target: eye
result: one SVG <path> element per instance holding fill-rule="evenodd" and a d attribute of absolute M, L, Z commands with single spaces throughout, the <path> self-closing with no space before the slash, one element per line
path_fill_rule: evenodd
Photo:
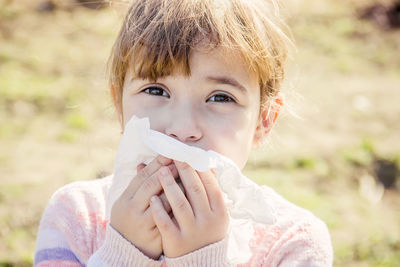
<path fill-rule="evenodd" d="M 161 96 L 169 98 L 170 97 L 168 93 L 163 89 L 160 87 L 152 86 L 154 87 L 149 87 L 141 91 L 147 94 L 157 96 Z"/>
<path fill-rule="evenodd" d="M 211 101 L 212 102 L 231 102 L 235 103 L 236 101 L 230 96 L 226 94 L 225 94 L 220 93 L 216 94 L 210 97 L 207 101 L 207 102 Z"/>

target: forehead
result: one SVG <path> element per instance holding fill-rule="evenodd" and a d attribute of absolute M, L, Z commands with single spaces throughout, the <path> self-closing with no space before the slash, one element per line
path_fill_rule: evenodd
<path fill-rule="evenodd" d="M 149 64 L 146 69 L 154 69 L 143 73 L 143 64 L 145 67 L 148 63 L 132 65 L 130 69 L 128 69 L 125 82 L 128 82 L 136 79 L 155 82 L 171 78 L 176 78 L 181 77 L 194 83 L 206 83 L 230 85 L 237 88 L 245 93 L 259 95 L 260 91 L 258 75 L 250 68 L 241 55 L 240 51 L 224 47 L 212 47 L 204 42 L 197 46 L 190 51 L 186 62 L 175 62 L 173 67 L 169 66 L 170 70 L 151 76 L 148 73 L 154 74 L 154 70 L 157 70 L 157 63 L 152 68 Z"/>
<path fill-rule="evenodd" d="M 194 37 L 191 43 L 187 43 L 183 40 L 180 42 L 176 41 L 175 47 L 159 46 L 154 44 L 150 45 L 137 45 L 130 52 L 128 58 L 128 64 L 130 68 L 135 70 L 137 77 L 153 80 L 170 74 L 173 72 L 181 72 L 186 75 L 190 75 L 191 69 L 190 63 L 197 54 L 206 54 L 211 55 L 216 58 L 224 64 L 230 64 L 231 62 L 240 63 L 239 67 L 247 70 L 251 68 L 255 71 L 254 64 L 249 61 L 250 54 L 244 48 L 237 44 L 222 43 L 218 38 L 210 34 L 206 36 L 202 35 L 198 35 Z M 257 72 L 257 76 L 260 78 L 260 73 Z"/>
<path fill-rule="evenodd" d="M 219 77 L 225 77 L 231 80 L 235 80 L 247 87 L 258 87 L 258 75 L 253 71 L 249 67 L 244 60 L 239 51 L 229 48 L 219 47 L 211 49 L 205 46 L 198 46 L 191 51 L 189 59 L 189 64 L 192 77 L 195 75 L 201 78 L 218 76 Z"/>

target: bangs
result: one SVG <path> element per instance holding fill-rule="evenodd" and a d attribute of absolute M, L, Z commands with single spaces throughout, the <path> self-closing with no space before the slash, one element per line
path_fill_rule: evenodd
<path fill-rule="evenodd" d="M 174 0 L 170 1 L 148 1 L 147 5 L 143 2 L 137 2 L 138 7 L 132 6 L 132 10 L 137 10 L 137 12 L 131 12 L 124 26 L 127 27 L 126 31 L 130 33 L 123 42 L 127 44 L 125 60 L 130 68 L 134 73 L 134 77 L 145 79 L 154 80 L 171 74 L 173 71 L 178 70 L 186 75 L 190 75 L 189 57 L 191 51 L 201 43 L 208 46 L 201 48 L 211 49 L 221 44 L 220 38 L 214 22 L 210 17 L 211 13 L 207 1 L 187 1 L 188 3 L 180 1 L 180 5 Z"/>
<path fill-rule="evenodd" d="M 155 81 L 159 78 L 166 76 L 177 70 L 186 75 L 190 75 L 189 57 L 192 50 L 201 44 L 201 49 L 212 49 L 216 47 L 222 47 L 238 51 L 249 68 L 258 75 L 261 93 L 261 97 L 275 95 L 284 76 L 283 63 L 286 58 L 288 45 L 290 41 L 278 26 L 280 22 L 277 16 L 277 8 L 274 1 L 250 0 L 150 0 L 146 1 L 135 1 L 129 9 L 110 58 L 110 80 L 114 102 L 120 102 L 124 79 L 128 69 L 133 71 L 133 77 Z"/>

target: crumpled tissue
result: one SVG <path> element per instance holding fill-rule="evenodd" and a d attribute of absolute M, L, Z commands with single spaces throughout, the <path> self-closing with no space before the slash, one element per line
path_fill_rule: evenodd
<path fill-rule="evenodd" d="M 148 118 L 140 118 L 133 116 L 127 124 L 118 149 L 114 166 L 114 176 L 106 202 L 106 216 L 109 220 L 112 206 L 136 175 L 136 167 L 141 163 L 148 164 L 159 154 L 172 159 L 187 163 L 196 170 L 203 172 L 214 168 L 230 217 L 227 258 L 233 264 L 245 263 L 251 258 L 251 253 L 249 242 L 253 234 L 254 228 L 257 224 L 274 224 L 275 213 L 272 207 L 267 203 L 259 186 L 243 175 L 235 163 L 230 159 L 212 150 L 206 151 L 197 147 L 190 146 L 157 131 L 151 130 Z"/>

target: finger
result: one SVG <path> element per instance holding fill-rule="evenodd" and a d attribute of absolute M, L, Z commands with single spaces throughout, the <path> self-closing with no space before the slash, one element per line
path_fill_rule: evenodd
<path fill-rule="evenodd" d="M 186 192 L 184 187 L 180 178 L 178 176 L 178 180 L 177 178 L 176 181 L 178 185 L 184 194 L 185 196 L 186 194 Z"/>
<path fill-rule="evenodd" d="M 174 224 L 178 227 L 178 224 L 175 217 L 173 215 L 171 218 Z"/>
<path fill-rule="evenodd" d="M 137 191 L 146 179 L 150 177 L 163 166 L 171 165 L 172 161 L 172 160 L 167 158 L 160 155 L 159 155 L 146 166 L 140 169 L 141 170 L 137 172 L 137 174 L 132 180 L 124 192 L 123 195 L 127 195 L 128 197 L 132 197 Z"/>
<path fill-rule="evenodd" d="M 178 171 L 174 162 L 173 162 L 169 165 L 168 166 L 168 167 L 170 170 L 172 174 L 175 179 L 179 177 L 179 175 Z"/>
<path fill-rule="evenodd" d="M 159 196 L 161 203 L 162 201 L 163 206 L 166 211 L 166 212 L 170 213 L 172 210 L 170 205 L 164 193 L 161 193 Z"/>
<path fill-rule="evenodd" d="M 206 212 L 210 212 L 210 206 L 206 191 L 203 184 L 196 171 L 191 167 L 187 164 L 182 162 L 174 161 L 179 174 L 181 180 L 184 186 L 186 195 L 193 210 L 195 217 L 201 216 L 201 214 L 205 214 Z"/>
<path fill-rule="evenodd" d="M 138 165 L 137 168 L 137 173 L 139 173 L 143 168 L 147 166 L 146 164 L 142 163 Z"/>
<path fill-rule="evenodd" d="M 219 186 L 215 173 L 211 171 L 208 171 L 204 172 L 198 172 L 198 174 L 206 192 L 209 202 L 211 211 L 221 211 L 225 210 L 225 205 L 222 192 Z"/>
<path fill-rule="evenodd" d="M 169 166 L 168 167 L 170 170 L 172 174 L 175 178 L 177 178 L 179 174 L 178 173 L 177 169 L 173 161 L 169 159 L 167 160 L 170 161 L 170 164 L 166 165 L 163 165 L 159 167 L 165 166 Z M 138 165 L 137 169 L 139 169 L 141 170 L 138 170 L 138 174 L 144 167 L 148 166 L 146 164 L 142 163 Z M 159 169 L 155 171 L 152 175 L 156 173 Z"/>
<path fill-rule="evenodd" d="M 179 230 L 177 226 L 174 223 L 168 214 L 164 209 L 162 204 L 160 200 L 157 196 L 153 196 L 151 199 L 150 204 L 150 209 L 155 223 L 162 236 L 163 236 L 167 237 L 175 234 L 175 235 L 179 234 Z"/>
<path fill-rule="evenodd" d="M 154 227 L 151 229 L 149 234 L 152 239 L 155 239 L 160 237 L 160 232 L 156 224 L 154 223 Z M 151 216 L 153 217 L 151 213 L 150 211 Z M 154 221 L 153 218 L 151 219 Z"/>
<path fill-rule="evenodd" d="M 145 225 L 147 230 L 147 228 L 153 229 L 152 228 L 156 227 L 150 207 L 149 205 L 149 208 L 143 212 L 140 219 L 142 223 L 142 225 Z"/>
<path fill-rule="evenodd" d="M 137 191 L 136 193 L 130 201 L 132 202 L 136 209 L 142 212 L 148 209 L 150 200 L 153 195 L 159 195 L 162 190 L 162 187 L 158 178 L 158 174 L 160 170 L 156 172 L 150 177 L 145 180 Z M 178 174 L 176 170 L 174 174 L 170 172 L 173 178 L 174 179 L 178 177 Z M 169 167 L 165 169 L 169 169 L 170 171 L 170 167 Z"/>
<path fill-rule="evenodd" d="M 189 202 L 171 174 L 168 168 L 164 167 L 160 169 L 159 176 L 159 180 L 163 188 L 165 194 L 173 212 L 176 219 L 181 229 L 183 226 L 192 224 L 194 221 L 194 214 Z"/>

